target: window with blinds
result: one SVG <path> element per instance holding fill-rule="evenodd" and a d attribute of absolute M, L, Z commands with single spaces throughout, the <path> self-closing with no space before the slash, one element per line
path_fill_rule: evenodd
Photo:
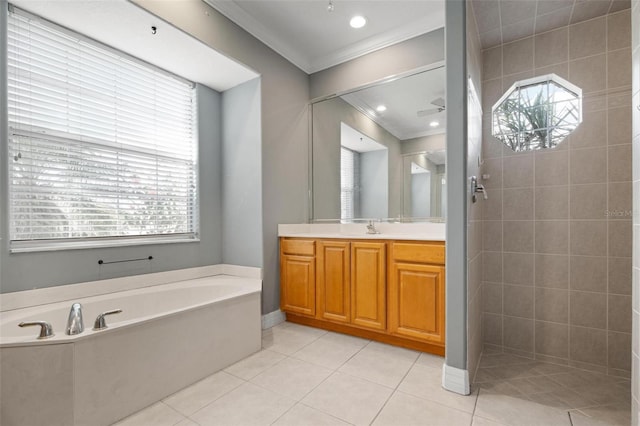
<path fill-rule="evenodd" d="M 83 242 L 100 244 L 142 243 L 142 239 L 195 239 L 197 235 L 197 177 L 196 102 L 194 85 L 164 71 L 12 7 L 9 14 L 8 28 L 9 213 L 12 249 Z"/>
<path fill-rule="evenodd" d="M 357 218 L 358 214 L 359 186 L 359 153 L 341 146 L 341 159 L 340 163 L 341 169 L 341 219 L 345 220 Z"/>

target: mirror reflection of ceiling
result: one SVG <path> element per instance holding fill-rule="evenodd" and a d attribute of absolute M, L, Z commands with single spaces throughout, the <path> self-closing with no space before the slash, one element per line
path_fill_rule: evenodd
<path fill-rule="evenodd" d="M 435 69 L 342 95 L 341 98 L 369 117 L 400 140 L 405 140 L 424 136 L 445 133 L 445 110 L 443 110 L 445 93 L 445 67 Z M 384 105 L 386 109 L 381 112 L 375 111 L 379 105 Z"/>
<path fill-rule="evenodd" d="M 360 153 L 387 149 L 388 148 L 353 128 L 345 123 L 341 123 L 341 146 Z"/>
<path fill-rule="evenodd" d="M 203 0 L 304 71 L 310 74 L 347 61 L 379 49 L 429 32 L 444 27 L 444 10 L 445 0 L 332 0 L 333 12 L 328 10 L 329 0 Z M 357 29 L 349 27 L 349 21 L 355 15 L 365 16 L 367 23 L 365 27 Z"/>
<path fill-rule="evenodd" d="M 471 0 L 472 6 L 482 47 L 484 49 L 571 24 L 577 23 L 600 16 L 630 8 L 632 0 L 518 0 Z"/>

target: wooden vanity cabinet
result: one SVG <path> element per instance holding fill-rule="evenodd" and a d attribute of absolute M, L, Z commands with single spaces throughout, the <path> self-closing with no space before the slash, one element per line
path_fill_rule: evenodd
<path fill-rule="evenodd" d="M 290 321 L 438 354 L 444 356 L 445 293 L 444 242 L 377 240 L 305 239 L 282 237 L 281 242 L 281 307 Z"/>
<path fill-rule="evenodd" d="M 316 276 L 317 304 L 317 318 L 342 323 L 349 323 L 351 319 L 351 251 L 350 242 L 326 240 L 317 242 Z"/>
<path fill-rule="evenodd" d="M 445 283 L 444 246 L 420 243 L 392 242 L 390 246 L 390 271 L 388 284 L 389 298 L 388 312 L 389 332 L 394 335 L 407 337 L 438 344 L 445 344 Z"/>
<path fill-rule="evenodd" d="M 351 306 L 352 314 L 351 323 L 357 326 L 378 330 L 386 330 L 386 242 L 353 242 L 351 250 Z"/>
<path fill-rule="evenodd" d="M 281 311 L 314 317 L 316 313 L 316 274 L 315 241 L 309 240 L 281 240 L 281 247 L 280 263 L 281 285 Z"/>

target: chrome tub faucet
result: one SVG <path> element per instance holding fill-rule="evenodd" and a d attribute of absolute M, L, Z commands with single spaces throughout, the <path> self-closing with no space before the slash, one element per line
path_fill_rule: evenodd
<path fill-rule="evenodd" d="M 66 335 L 74 335 L 82 333 L 84 331 L 84 327 L 82 313 L 82 307 L 80 303 L 74 303 L 71 308 L 68 319 L 66 330 Z"/>

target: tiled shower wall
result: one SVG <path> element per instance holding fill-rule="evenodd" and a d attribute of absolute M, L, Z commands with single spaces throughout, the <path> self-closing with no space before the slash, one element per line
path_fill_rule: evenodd
<path fill-rule="evenodd" d="M 544 33 L 483 51 L 483 175 L 490 200 L 483 201 L 483 345 L 536 358 L 626 376 L 631 370 L 631 217 L 631 68 L 630 9 Z M 569 138 L 553 149 L 516 154 L 491 136 L 490 108 L 515 81 L 553 72 L 583 89 L 583 122 Z"/>
<path fill-rule="evenodd" d="M 634 1 L 632 8 L 632 45 L 633 97 L 632 101 L 633 113 L 633 193 L 633 260 L 633 310 L 632 317 L 633 325 L 632 350 L 632 426 L 640 426 L 640 291 L 640 106 L 640 2 Z"/>

